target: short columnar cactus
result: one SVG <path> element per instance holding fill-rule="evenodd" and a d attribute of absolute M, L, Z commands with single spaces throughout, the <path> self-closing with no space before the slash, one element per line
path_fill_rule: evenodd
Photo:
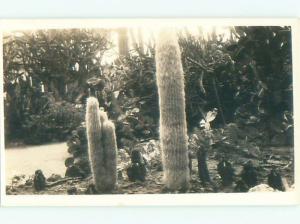
<path fill-rule="evenodd" d="M 93 177 L 95 185 L 97 191 L 108 191 L 114 189 L 116 185 L 117 181 L 117 148 L 114 124 L 110 121 L 109 121 L 105 112 L 99 110 L 99 104 L 97 99 L 93 97 L 89 97 L 87 100 L 86 117 L 86 125 L 88 144 L 89 159 L 90 161 Z"/>
<path fill-rule="evenodd" d="M 165 184 L 168 189 L 175 190 L 184 189 L 188 188 L 190 175 L 189 173 L 188 160 L 188 144 L 185 105 L 184 79 L 179 46 L 176 34 L 172 29 L 165 29 L 160 32 L 156 45 L 156 74 L 159 97 L 160 117 L 160 139 L 162 151 L 162 158 Z"/>

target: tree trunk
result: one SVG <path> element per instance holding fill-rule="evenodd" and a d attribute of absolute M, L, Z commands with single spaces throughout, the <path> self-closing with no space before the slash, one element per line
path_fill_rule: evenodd
<path fill-rule="evenodd" d="M 122 28 L 118 29 L 118 41 L 119 53 L 120 57 L 127 57 L 129 54 L 128 37 L 128 33 L 127 28 Z"/>

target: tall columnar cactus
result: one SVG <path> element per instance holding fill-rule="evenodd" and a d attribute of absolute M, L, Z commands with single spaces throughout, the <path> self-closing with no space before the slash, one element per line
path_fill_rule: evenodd
<path fill-rule="evenodd" d="M 89 97 L 87 100 L 86 117 L 86 125 L 88 144 L 88 149 L 90 162 L 94 181 L 97 191 L 108 191 L 114 189 L 116 185 L 117 181 L 117 146 L 115 132 L 115 127 L 113 123 L 109 121 L 105 112 L 99 110 L 99 104 L 97 99 L 93 97 Z"/>
<path fill-rule="evenodd" d="M 166 29 L 160 32 L 156 45 L 156 73 L 159 97 L 160 117 L 160 139 L 162 151 L 162 156 L 164 175 L 164 179 L 166 187 L 173 190 L 185 189 L 188 188 L 189 182 L 188 151 L 188 144 L 185 105 L 184 79 L 179 46 L 175 31 L 170 29 Z"/>

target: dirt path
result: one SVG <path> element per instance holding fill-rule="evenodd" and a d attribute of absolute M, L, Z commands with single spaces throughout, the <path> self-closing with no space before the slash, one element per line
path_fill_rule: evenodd
<path fill-rule="evenodd" d="M 64 160 L 68 157 L 67 147 L 66 143 L 56 143 L 54 144 L 50 144 L 38 146 L 19 147 L 15 148 L 10 148 L 5 150 L 5 165 L 6 169 L 5 173 L 7 182 L 11 181 L 12 178 L 17 175 L 24 175 L 29 176 L 34 174 L 35 170 L 41 169 L 46 176 L 49 176 L 54 173 L 59 175 L 64 176 L 65 170 Z"/>

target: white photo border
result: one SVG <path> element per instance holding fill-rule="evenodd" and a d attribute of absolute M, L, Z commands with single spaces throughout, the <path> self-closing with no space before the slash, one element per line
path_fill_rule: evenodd
<path fill-rule="evenodd" d="M 0 135 L 1 152 L 0 156 L 1 160 L 1 205 L 4 206 L 163 206 L 185 206 L 204 205 L 208 206 L 239 205 L 294 205 L 299 204 L 300 200 L 299 183 L 300 168 L 299 157 L 299 150 L 300 134 L 297 128 L 300 123 L 299 103 L 294 99 L 299 99 L 300 69 L 300 20 L 293 18 L 254 18 L 232 19 L 228 18 L 208 19 L 189 18 L 165 19 L 161 18 L 153 19 L 144 19 L 139 18 L 135 19 L 24 19 L 22 20 L 18 19 L 0 20 L 0 106 Z M 101 195 L 6 195 L 5 162 L 4 135 L 4 116 L 3 93 L 3 41 L 2 36 L 4 32 L 15 30 L 61 28 L 109 28 L 126 26 L 131 27 L 139 26 L 157 28 L 165 26 L 188 26 L 193 24 L 215 26 L 292 26 L 292 46 L 293 80 L 294 127 L 294 156 L 295 164 L 294 171 L 295 189 L 290 192 L 229 193 L 211 193 L 163 194 Z"/>

